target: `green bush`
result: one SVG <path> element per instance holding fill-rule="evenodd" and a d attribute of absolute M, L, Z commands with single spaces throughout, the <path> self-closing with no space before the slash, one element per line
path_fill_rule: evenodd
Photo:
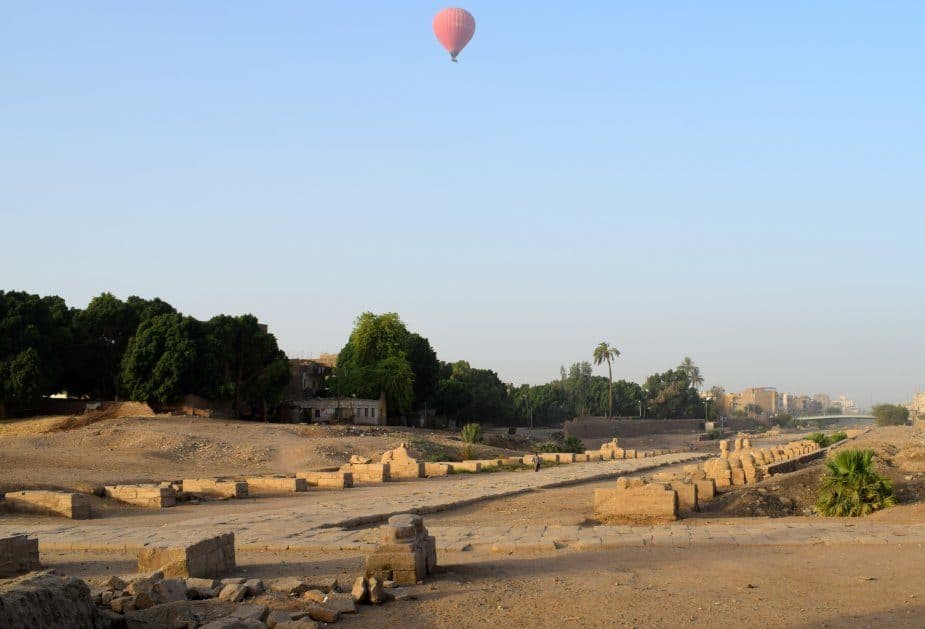
<path fill-rule="evenodd" d="M 822 480 L 816 505 L 817 511 L 826 516 L 856 517 L 870 514 L 874 511 L 894 506 L 896 502 L 892 481 L 878 474 L 873 467 L 873 450 L 848 449 L 840 451 L 837 455 L 826 461 L 828 471 Z"/>
<path fill-rule="evenodd" d="M 460 433 L 464 443 L 471 444 L 481 443 L 483 440 L 483 434 L 481 425 L 477 423 L 470 423 L 463 426 Z"/>
<path fill-rule="evenodd" d="M 828 445 L 831 445 L 843 440 L 847 439 L 847 433 L 843 431 L 839 431 L 827 437 Z"/>
<path fill-rule="evenodd" d="M 555 453 L 561 451 L 561 445 L 555 441 L 549 441 L 541 442 L 533 445 L 532 450 L 535 453 Z"/>
<path fill-rule="evenodd" d="M 806 437 L 807 440 L 812 441 L 816 443 L 821 447 L 827 447 L 827 440 L 825 435 L 821 432 L 817 432 L 811 434 Z"/>
<path fill-rule="evenodd" d="M 888 404 L 881 404 L 873 407 L 872 412 L 878 426 L 904 425 L 908 423 L 909 415 L 909 410 L 903 406 Z"/>
<path fill-rule="evenodd" d="M 715 428 L 706 433 L 709 440 L 716 440 L 721 438 L 722 433 L 719 429 Z"/>
<path fill-rule="evenodd" d="M 585 452 L 585 447 L 581 439 L 573 436 L 569 436 L 562 445 L 563 452 L 580 454 Z"/>

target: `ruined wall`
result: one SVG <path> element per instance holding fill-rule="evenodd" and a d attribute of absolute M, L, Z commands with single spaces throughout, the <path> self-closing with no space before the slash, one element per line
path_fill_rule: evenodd
<path fill-rule="evenodd" d="M 694 419 L 659 420 L 655 419 L 610 419 L 602 417 L 578 417 L 578 418 L 564 422 L 564 435 L 582 438 L 635 437 L 656 434 L 683 433 L 689 433 L 693 434 L 703 432 L 704 428 L 704 420 Z"/>

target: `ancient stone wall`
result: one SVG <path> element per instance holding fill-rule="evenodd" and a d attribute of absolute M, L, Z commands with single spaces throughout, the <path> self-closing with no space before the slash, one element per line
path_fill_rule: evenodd
<path fill-rule="evenodd" d="M 234 540 L 234 533 L 224 533 L 214 537 L 206 538 L 189 543 L 145 548 L 138 555 L 138 572 L 162 571 L 165 577 L 189 577 L 216 578 L 233 570 L 236 566 Z"/>
<path fill-rule="evenodd" d="M 636 524 L 645 524 L 677 520 L 679 504 L 677 492 L 665 484 L 657 483 L 643 484 L 640 479 L 629 479 L 620 477 L 614 489 L 595 489 L 594 494 L 594 513 L 596 518 L 603 522 L 624 522 Z"/>
<path fill-rule="evenodd" d="M 226 480 L 222 479 L 197 478 L 195 479 L 183 479 L 182 484 L 183 492 L 191 495 L 208 498 L 244 498 L 248 497 L 248 484 L 243 481 Z"/>
<path fill-rule="evenodd" d="M 103 487 L 106 497 L 125 503 L 147 508 L 162 508 L 174 506 L 176 501 L 175 491 L 171 488 L 154 485 L 114 485 Z"/>
<path fill-rule="evenodd" d="M 347 471 L 325 472 L 308 471 L 306 472 L 298 472 L 296 477 L 304 479 L 309 487 L 316 487 L 320 489 L 341 489 L 353 487 L 353 473 Z"/>
<path fill-rule="evenodd" d="M 250 494 L 257 493 L 286 493 L 303 492 L 307 490 L 308 485 L 305 478 L 273 476 L 275 477 L 252 477 L 247 479 L 248 490 Z"/>
<path fill-rule="evenodd" d="M 41 565 L 39 559 L 38 540 L 30 538 L 26 535 L 16 535 L 10 537 L 0 538 L 0 578 L 8 578 L 26 572 L 39 569 Z M 0 612 L 2 612 L 2 606 L 0 606 Z"/>
<path fill-rule="evenodd" d="M 89 497 L 83 494 L 67 492 L 30 490 L 24 491 L 6 492 L 5 499 L 8 510 L 15 513 L 33 513 L 57 515 L 73 519 L 90 519 L 90 502 Z"/>
<path fill-rule="evenodd" d="M 565 435 L 581 438 L 634 437 L 657 434 L 684 433 L 696 434 L 704 431 L 704 420 L 700 419 L 655 420 L 637 419 L 619 419 L 599 417 L 580 417 L 563 422 Z"/>

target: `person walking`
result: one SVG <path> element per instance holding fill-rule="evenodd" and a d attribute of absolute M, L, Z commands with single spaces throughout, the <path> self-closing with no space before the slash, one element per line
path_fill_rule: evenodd
<path fill-rule="evenodd" d="M 534 457 L 534 472 L 538 472 L 540 470 L 541 464 L 541 459 L 539 455 L 540 454 L 535 454 Z"/>

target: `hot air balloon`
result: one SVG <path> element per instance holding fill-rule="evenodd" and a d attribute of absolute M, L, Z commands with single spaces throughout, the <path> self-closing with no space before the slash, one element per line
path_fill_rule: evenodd
<path fill-rule="evenodd" d="M 433 23 L 433 30 L 438 40 L 449 53 L 453 62 L 457 61 L 456 57 L 472 38 L 475 31 L 475 19 L 466 9 L 456 8 L 448 8 L 439 12 L 435 17 Z"/>

